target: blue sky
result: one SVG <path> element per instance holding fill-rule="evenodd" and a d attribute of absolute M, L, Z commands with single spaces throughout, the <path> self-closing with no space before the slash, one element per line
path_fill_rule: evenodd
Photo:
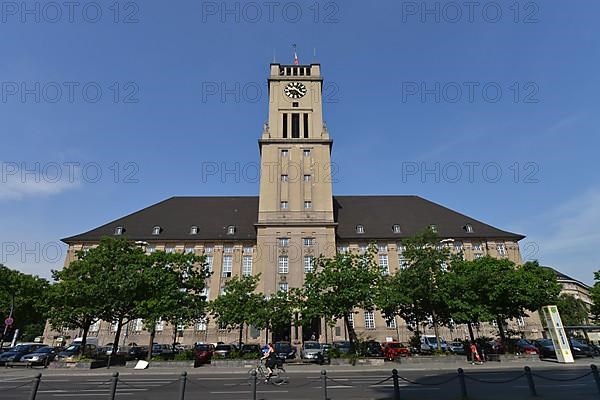
<path fill-rule="evenodd" d="M 118 13 L 113 1 L 81 2 L 71 9 L 32 2 L 3 2 L 0 18 L 1 133 L 0 236 L 2 261 L 13 268 L 46 276 L 62 266 L 65 248 L 57 244 L 60 238 L 76 234 L 174 195 L 257 195 L 258 185 L 245 167 L 259 161 L 257 141 L 267 117 L 266 80 L 269 62 L 291 63 L 291 44 L 296 42 L 301 63 L 321 62 L 326 82 L 325 118 L 334 141 L 333 160 L 337 167 L 335 194 L 417 194 L 501 228 L 528 235 L 521 243 L 524 259 L 535 259 L 591 284 L 594 271 L 599 270 L 600 185 L 597 160 L 600 146 L 598 102 L 600 47 L 597 19 L 600 9 L 598 1 L 478 2 L 473 3 L 380 1 L 373 5 L 358 1 L 248 2 L 157 1 L 119 2 Z M 212 163 L 232 169 L 239 164 L 240 176 L 203 177 L 203 168 Z M 219 94 L 206 92 L 217 85 Z"/>

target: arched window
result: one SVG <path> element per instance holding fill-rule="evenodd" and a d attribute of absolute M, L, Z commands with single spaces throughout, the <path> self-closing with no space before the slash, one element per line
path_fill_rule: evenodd
<path fill-rule="evenodd" d="M 401 228 L 399 224 L 394 224 L 392 227 L 392 229 L 393 233 L 397 234 L 401 233 Z"/>
<path fill-rule="evenodd" d="M 191 226 L 190 231 L 190 235 L 197 235 L 199 230 L 198 226 Z"/>
<path fill-rule="evenodd" d="M 467 224 L 462 228 L 468 233 L 473 233 L 474 231 L 473 226 L 471 224 Z"/>
<path fill-rule="evenodd" d="M 124 230 L 125 229 L 121 226 L 119 226 L 115 228 L 114 233 L 115 236 L 119 236 L 123 234 Z"/>
<path fill-rule="evenodd" d="M 233 225 L 231 225 L 227 227 L 227 234 L 230 235 L 234 235 L 236 230 L 235 226 Z"/>
<path fill-rule="evenodd" d="M 161 231 L 161 227 L 159 226 L 154 226 L 152 230 L 152 235 L 160 235 Z"/>
<path fill-rule="evenodd" d="M 361 224 L 357 225 L 356 224 L 356 229 L 355 227 L 356 233 L 361 234 L 363 234 L 365 231 L 364 226 Z"/>

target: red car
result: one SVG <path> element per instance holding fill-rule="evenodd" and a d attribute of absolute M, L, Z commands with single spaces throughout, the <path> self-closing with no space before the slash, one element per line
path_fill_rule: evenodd
<path fill-rule="evenodd" d="M 195 366 L 206 364 L 210 362 L 214 353 L 214 346 L 211 344 L 196 344 L 194 349 L 195 355 Z"/>
<path fill-rule="evenodd" d="M 384 344 L 383 354 L 385 358 L 391 361 L 398 357 L 405 357 L 410 356 L 410 350 L 408 346 L 400 342 L 388 342 Z"/>

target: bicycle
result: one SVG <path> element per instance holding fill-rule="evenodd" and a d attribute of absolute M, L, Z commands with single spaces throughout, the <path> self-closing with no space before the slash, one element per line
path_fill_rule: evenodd
<path fill-rule="evenodd" d="M 252 378 L 252 372 L 256 370 L 256 378 L 258 383 L 272 384 L 280 386 L 289 382 L 287 374 L 280 360 L 278 360 L 276 365 L 273 369 L 273 374 L 269 379 L 268 375 L 268 371 L 260 359 L 256 367 L 250 369 L 249 372 L 250 375 L 249 379 L 250 383 Z"/>

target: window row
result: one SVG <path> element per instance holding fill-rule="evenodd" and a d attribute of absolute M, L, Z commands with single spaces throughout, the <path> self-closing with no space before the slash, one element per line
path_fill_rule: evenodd
<path fill-rule="evenodd" d="M 400 225 L 398 224 L 393 224 L 391 227 L 392 232 L 396 234 L 399 234 L 404 233 L 403 232 Z M 355 227 L 355 232 L 358 234 L 363 234 L 366 232 L 365 227 L 363 224 L 357 224 Z M 463 231 L 464 230 L 468 233 L 473 233 L 474 229 L 472 225 L 471 224 L 467 224 L 462 227 Z M 438 231 L 438 226 L 434 224 L 431 224 L 427 227 L 436 234 Z"/>
<path fill-rule="evenodd" d="M 163 231 L 162 227 L 157 225 L 152 228 L 151 234 L 154 236 L 159 236 Z M 125 228 L 122 226 L 117 226 L 114 230 L 114 236 L 122 236 L 125 232 Z M 190 227 L 189 231 L 189 235 L 199 235 L 199 227 L 195 225 Z M 226 229 L 227 235 L 233 235 L 236 233 L 236 229 L 235 225 L 229 225 Z"/>

